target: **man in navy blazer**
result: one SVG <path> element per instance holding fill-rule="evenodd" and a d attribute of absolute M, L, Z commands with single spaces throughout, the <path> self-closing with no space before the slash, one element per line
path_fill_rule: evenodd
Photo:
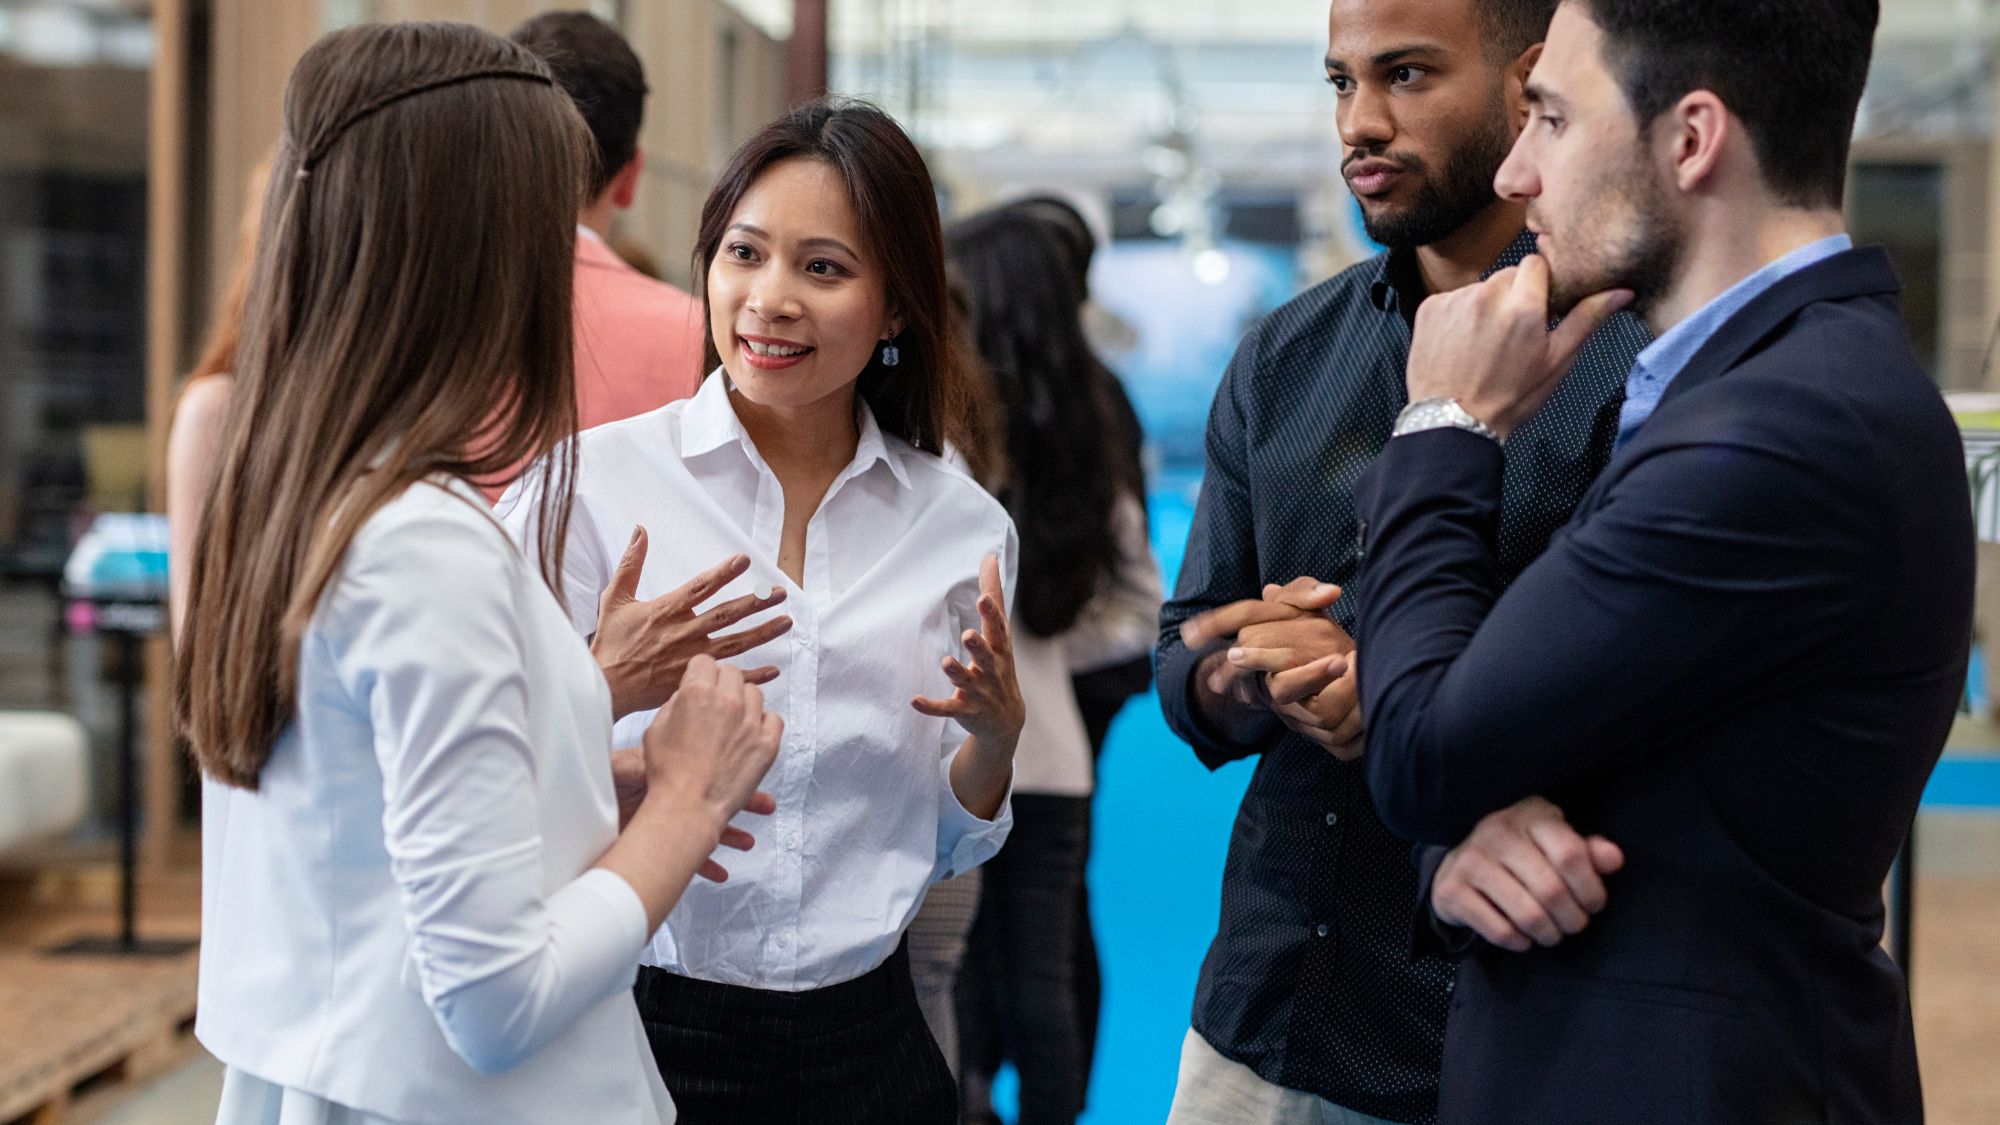
<path fill-rule="evenodd" d="M 1920 1122 L 1922 1106 L 1905 980 L 1882 950 L 1882 887 L 1951 723 L 1967 667 L 1974 539 L 1957 430 L 1904 338 L 1895 276 L 1884 253 L 1850 248 L 1840 214 L 1847 148 L 1879 13 L 1873 0 L 1565 0 L 1527 90 L 1534 114 L 1497 180 L 1502 195 L 1526 200 L 1541 253 L 1483 284 L 1430 299 L 1420 313 L 1407 374 L 1410 404 L 1360 490 L 1366 560 L 1357 633 L 1370 788 L 1391 830 L 1452 851 L 1428 862 L 1429 939 L 1475 933 L 1448 1019 L 1440 1121 L 1468 1125 Z M 1493 572 L 1504 438 L 1542 402 L 1590 330 L 1629 303 L 1659 334 L 1632 370 L 1614 459 L 1545 553 L 1499 597 Z"/>

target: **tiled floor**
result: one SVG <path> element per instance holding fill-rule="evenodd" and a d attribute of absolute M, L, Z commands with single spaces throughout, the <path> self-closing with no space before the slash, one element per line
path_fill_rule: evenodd
<path fill-rule="evenodd" d="M 223 1066 L 204 1054 L 145 1087 L 131 1100 L 107 1112 L 94 1125 L 208 1125 L 215 1120 L 215 1112 L 222 1086 Z"/>

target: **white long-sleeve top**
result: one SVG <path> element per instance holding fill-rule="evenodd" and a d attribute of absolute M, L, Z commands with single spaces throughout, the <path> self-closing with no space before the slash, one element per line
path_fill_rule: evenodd
<path fill-rule="evenodd" d="M 1083 718 L 1075 696 L 1071 675 L 1117 664 L 1151 652 L 1161 601 L 1160 576 L 1146 537 L 1145 514 L 1135 497 L 1122 496 L 1114 506 L 1110 529 L 1123 563 L 1115 579 L 1104 579 L 1071 628 L 1051 638 L 1031 635 L 1018 620 L 1014 624 L 1016 669 L 1028 714 L 1016 759 L 1015 793 L 1087 798 L 1094 791 L 1095 767 Z"/>
<path fill-rule="evenodd" d="M 883 432 L 866 406 L 858 407 L 859 441 L 854 458 L 831 485 L 808 526 L 802 585 L 777 568 L 784 513 L 783 489 L 734 414 L 725 376 L 718 372 L 691 399 L 583 433 L 565 563 L 566 604 L 579 634 L 594 634 L 599 600 L 637 525 L 647 527 L 650 547 L 636 596 L 658 598 L 736 553 L 751 557 L 751 569 L 704 606 L 783 585 L 791 633 L 730 661 L 744 668 L 776 666 L 781 674 L 765 688 L 766 704 L 787 722 L 778 758 L 762 784 L 779 804 L 775 816 L 736 818 L 759 842 L 753 852 L 720 855 L 731 876 L 725 884 L 698 882 L 685 893 L 647 951 L 645 962 L 693 978 L 781 991 L 821 988 L 864 975 L 891 956 L 931 882 L 974 868 L 998 851 L 1013 821 L 1009 804 L 990 822 L 964 809 L 950 786 L 949 767 L 966 734 L 954 723 L 915 712 L 911 698 L 952 693 L 939 664 L 948 653 L 963 657 L 962 630 L 977 627 L 978 570 L 984 555 L 1000 556 L 1005 589 L 1013 588 L 1018 545 L 1006 510 L 960 469 Z M 497 512 L 522 544 L 535 542 L 530 483 L 501 500 Z M 622 718 L 613 741 L 636 746 L 652 712 Z"/>
<path fill-rule="evenodd" d="M 653 1123 L 674 1119 L 629 993 L 648 927 L 640 898 L 619 876 L 592 866 L 616 836 L 616 808 L 608 762 L 611 725 L 608 687 L 553 596 L 465 483 L 416 484 L 371 517 L 357 534 L 300 642 L 297 718 L 277 742 L 255 792 L 207 781 L 204 790 L 203 918 L 197 1038 L 236 1074 L 392 1122 Z"/>

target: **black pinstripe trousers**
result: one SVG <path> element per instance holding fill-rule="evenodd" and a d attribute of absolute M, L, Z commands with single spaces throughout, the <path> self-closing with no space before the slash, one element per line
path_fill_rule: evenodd
<path fill-rule="evenodd" d="M 900 947 L 886 963 L 862 977 L 820 989 L 793 993 L 698 981 L 642 965 L 634 992 L 657 1066 L 677 1108 L 681 1125 L 956 1125 L 957 1086 L 922 1016 L 911 980 L 907 947 Z"/>

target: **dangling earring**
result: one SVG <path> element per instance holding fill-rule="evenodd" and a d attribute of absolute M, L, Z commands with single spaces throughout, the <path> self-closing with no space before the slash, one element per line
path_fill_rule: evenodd
<path fill-rule="evenodd" d="M 900 352 L 894 342 L 893 336 L 884 342 L 881 352 L 881 361 L 884 367 L 896 367 L 900 361 Z"/>

